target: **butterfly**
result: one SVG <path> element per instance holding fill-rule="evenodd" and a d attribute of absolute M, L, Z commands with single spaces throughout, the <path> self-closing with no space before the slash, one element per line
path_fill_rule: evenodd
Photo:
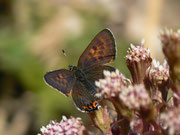
<path fill-rule="evenodd" d="M 116 46 L 115 39 L 111 31 L 107 28 L 97 34 L 79 58 L 77 66 L 69 66 L 69 70 L 65 69 L 63 69 L 47 72 L 44 77 L 45 82 L 52 87 L 56 89 L 66 96 L 67 97 L 69 97 L 71 92 L 73 101 L 77 109 L 83 112 L 92 112 L 99 109 L 100 107 L 99 103 L 101 99 L 96 96 L 97 91 L 97 87 L 95 85 L 95 81 L 100 79 L 104 77 L 103 72 L 103 70 L 115 71 L 114 67 L 109 66 L 105 64 L 113 61 L 116 57 Z"/>

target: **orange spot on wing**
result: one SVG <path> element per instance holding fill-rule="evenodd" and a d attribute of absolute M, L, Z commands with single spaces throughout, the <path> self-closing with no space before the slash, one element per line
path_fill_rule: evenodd
<path fill-rule="evenodd" d="M 57 77 L 56 78 L 57 80 L 61 80 Z"/>
<path fill-rule="evenodd" d="M 94 108 L 90 105 L 89 108 L 92 109 Z"/>
<path fill-rule="evenodd" d="M 59 73 L 59 77 L 62 78 L 63 78 L 61 73 L 60 75 Z"/>
<path fill-rule="evenodd" d="M 96 100 L 93 102 L 93 107 L 95 108 L 98 103 Z"/>
<path fill-rule="evenodd" d="M 86 106 L 82 106 L 83 109 L 90 109 Z"/>
<path fill-rule="evenodd" d="M 92 49 L 89 51 L 93 54 L 96 52 L 94 51 L 96 50 Z"/>

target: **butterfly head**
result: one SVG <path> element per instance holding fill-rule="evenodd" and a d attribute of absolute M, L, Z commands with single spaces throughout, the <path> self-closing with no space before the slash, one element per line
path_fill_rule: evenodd
<path fill-rule="evenodd" d="M 73 72 L 77 70 L 77 67 L 72 65 L 70 65 L 68 66 L 69 70 Z"/>

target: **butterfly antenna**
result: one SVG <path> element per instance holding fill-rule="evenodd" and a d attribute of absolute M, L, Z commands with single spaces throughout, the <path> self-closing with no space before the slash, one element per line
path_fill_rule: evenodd
<path fill-rule="evenodd" d="M 65 50 L 63 48 L 62 52 L 65 57 L 67 57 Z"/>

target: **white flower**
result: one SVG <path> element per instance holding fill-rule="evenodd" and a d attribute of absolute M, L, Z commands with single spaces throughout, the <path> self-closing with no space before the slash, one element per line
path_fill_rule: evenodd
<path fill-rule="evenodd" d="M 108 98 L 114 97 L 117 96 L 117 98 L 119 94 L 126 85 L 127 87 L 128 78 L 127 80 L 123 74 L 119 72 L 119 70 L 114 71 L 116 72 L 104 71 L 104 74 L 105 78 L 95 82 L 95 84 L 98 88 L 99 89 L 99 93 L 95 94 L 98 96 L 102 96 L 107 99 Z"/>
<path fill-rule="evenodd" d="M 141 85 L 130 86 L 129 87 L 124 89 L 119 95 L 119 97 L 123 102 L 123 104 L 127 106 L 129 109 L 133 109 L 138 110 L 142 107 L 144 108 L 148 107 L 148 106 L 151 102 L 151 100 L 148 93 L 145 88 L 144 85 L 140 84 Z"/>
<path fill-rule="evenodd" d="M 39 130 L 42 132 L 42 135 L 82 135 L 84 130 L 85 130 L 85 128 L 82 123 L 81 118 L 76 118 L 72 117 L 69 119 L 68 119 L 64 116 L 62 116 L 62 119 L 60 123 L 59 122 L 51 121 L 46 127 L 42 126 L 43 127 Z M 38 135 L 40 135 L 39 133 Z"/>

